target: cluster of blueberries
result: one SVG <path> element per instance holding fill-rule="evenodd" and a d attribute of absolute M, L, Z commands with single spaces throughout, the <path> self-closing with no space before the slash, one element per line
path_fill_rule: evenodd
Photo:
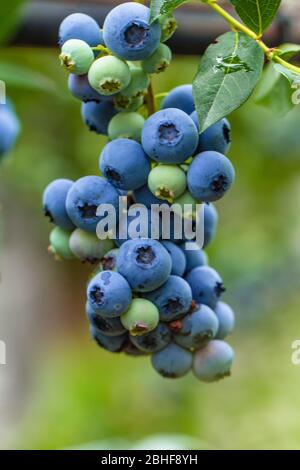
<path fill-rule="evenodd" d="M 11 102 L 7 102 L 6 104 L 0 104 L 0 161 L 15 145 L 18 136 L 20 132 L 20 123 L 13 106 Z"/>
<path fill-rule="evenodd" d="M 234 357 L 233 349 L 223 340 L 233 331 L 235 320 L 233 310 L 220 299 L 225 289 L 218 273 L 208 265 L 206 253 L 192 241 L 187 246 L 184 239 L 177 239 L 172 230 L 168 239 L 151 239 L 151 206 L 155 204 L 204 205 L 204 249 L 215 236 L 218 216 L 213 202 L 224 196 L 234 182 L 234 168 L 225 154 L 230 147 L 230 126 L 226 118 L 200 134 L 191 85 L 179 86 L 166 95 L 159 111 L 144 117 L 144 104 L 149 98 L 150 74 L 162 72 L 171 61 L 171 51 L 162 42 L 169 38 L 177 26 L 173 16 L 166 16 L 150 24 L 150 9 L 134 1 L 113 8 L 106 18 L 102 31 L 92 17 L 79 13 L 68 16 L 60 26 L 61 63 L 70 71 L 69 88 L 72 94 L 82 101 L 82 117 L 90 129 L 110 137 L 100 156 L 99 165 L 102 176 L 86 176 L 74 182 L 66 179 L 58 179 L 49 184 L 44 192 L 43 203 L 45 213 L 56 226 L 50 234 L 50 250 L 57 258 L 68 259 L 76 258 L 96 265 L 88 283 L 86 310 L 92 338 L 103 348 L 112 352 L 123 352 L 132 356 L 151 355 L 152 365 L 163 377 L 180 378 L 192 369 L 196 377 L 205 382 L 211 382 L 229 375 Z M 118 210 L 120 195 L 126 195 L 129 207 L 143 204 L 149 211 L 148 237 L 135 238 L 116 232 L 114 239 L 98 237 L 99 222 L 104 219 L 97 209 L 105 203 Z"/>

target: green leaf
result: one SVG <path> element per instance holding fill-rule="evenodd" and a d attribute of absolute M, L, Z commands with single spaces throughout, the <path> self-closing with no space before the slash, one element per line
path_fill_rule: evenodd
<path fill-rule="evenodd" d="M 172 13 L 174 9 L 178 8 L 181 5 L 187 1 L 188 0 L 151 0 L 150 9 L 150 21 L 151 23 L 157 19 L 160 15 L 164 14 L 168 14 Z"/>
<path fill-rule="evenodd" d="M 280 64 L 275 63 L 274 66 L 274 67 L 276 70 L 278 72 L 286 78 L 291 86 L 296 85 L 300 86 L 300 74 L 298 74 L 295 72 L 294 72 Z"/>
<path fill-rule="evenodd" d="M 47 76 L 26 67 L 10 63 L 0 62 L 0 79 L 5 82 L 7 86 L 45 91 L 50 92 L 56 91 L 55 82 Z"/>
<path fill-rule="evenodd" d="M 270 63 L 265 69 L 264 73 L 257 90 L 255 97 L 255 103 L 268 108 L 272 112 L 282 116 L 286 115 L 291 110 L 295 107 L 292 98 L 294 91 L 290 85 L 289 81 L 274 67 L 274 64 Z"/>
<path fill-rule="evenodd" d="M 216 43 L 208 47 L 201 61 L 200 66 L 193 83 L 193 92 L 200 125 L 201 133 L 212 125 L 238 108 L 250 97 L 261 75 L 264 61 L 264 54 L 255 41 L 247 36 L 243 33 L 232 32 L 228 32 L 218 38 Z"/>
<path fill-rule="evenodd" d="M 243 22 L 250 28 L 258 35 L 261 36 L 264 31 L 272 22 L 280 5 L 281 0 L 230 0 Z"/>
<path fill-rule="evenodd" d="M 9 0 L 11 1 L 1 3 L 0 27 L 0 43 L 4 43 L 14 31 L 15 28 L 18 22 L 21 9 L 22 5 L 25 3 L 24 0 Z"/>
<path fill-rule="evenodd" d="M 279 48 L 278 56 L 287 61 L 294 57 L 296 55 L 300 53 L 300 45 L 296 44 L 288 43 L 282 44 Z"/>

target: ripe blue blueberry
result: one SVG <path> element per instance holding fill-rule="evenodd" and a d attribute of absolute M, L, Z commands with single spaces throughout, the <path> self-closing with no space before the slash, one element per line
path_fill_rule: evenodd
<path fill-rule="evenodd" d="M 195 106 L 192 91 L 192 84 L 187 84 L 176 87 L 170 91 L 163 101 L 162 104 L 162 109 L 171 108 L 175 108 L 179 109 L 183 111 L 189 115 L 195 110 Z"/>
<path fill-rule="evenodd" d="M 106 253 L 102 259 L 100 264 L 101 266 L 101 270 L 107 270 L 116 271 L 117 269 L 117 259 L 119 250 L 118 248 L 114 248 Z"/>
<path fill-rule="evenodd" d="M 218 319 L 219 323 L 219 327 L 217 332 L 216 339 L 224 340 L 224 339 L 233 332 L 235 324 L 235 316 L 233 311 L 229 305 L 223 302 L 219 301 L 216 305 L 215 309 L 215 313 Z"/>
<path fill-rule="evenodd" d="M 110 121 L 117 113 L 114 105 L 112 101 L 106 100 L 107 101 L 95 102 L 86 102 L 82 104 L 81 111 L 82 118 L 84 122 L 90 130 L 99 134 L 108 135 L 108 126 Z"/>
<path fill-rule="evenodd" d="M 235 172 L 233 166 L 227 157 L 217 152 L 210 151 L 198 154 L 193 160 L 189 168 L 187 176 L 187 180 L 189 191 L 195 199 L 204 202 L 210 202 L 215 201 L 223 197 L 233 184 L 235 177 Z"/>
<path fill-rule="evenodd" d="M 151 292 L 147 293 L 146 297 L 158 307 L 161 320 L 165 322 L 171 322 L 183 317 L 190 309 L 192 302 L 192 292 L 190 287 L 186 281 L 178 276 L 171 275 L 165 283 L 164 285 Z"/>
<path fill-rule="evenodd" d="M 67 195 L 74 182 L 70 180 L 66 179 L 58 179 L 51 182 L 46 188 L 43 194 L 43 208 L 45 216 L 49 217 L 50 221 L 62 228 L 66 230 L 71 230 L 75 228 L 73 224 L 68 215 L 66 208 L 66 203 Z"/>
<path fill-rule="evenodd" d="M 89 45 L 85 42 L 77 39 L 71 39 L 64 43 L 59 58 L 62 66 L 66 68 L 70 72 L 77 75 L 81 75 L 86 74 L 89 70 L 94 60 L 94 55 L 92 50 Z"/>
<path fill-rule="evenodd" d="M 89 83 L 87 75 L 80 75 L 70 74 L 68 78 L 68 87 L 73 96 L 78 99 L 84 102 L 89 102 L 93 101 L 98 102 L 102 101 L 104 95 L 100 95 L 97 91 L 93 89 Z"/>
<path fill-rule="evenodd" d="M 112 204 L 117 210 L 119 202 L 119 193 L 112 185 L 103 178 L 95 176 L 87 176 L 77 180 L 69 191 L 67 196 L 66 205 L 67 212 L 71 220 L 77 227 L 90 232 L 95 232 L 98 224 L 102 217 L 96 214 L 99 205 L 104 204 Z"/>
<path fill-rule="evenodd" d="M 134 199 L 136 203 L 142 204 L 146 206 L 147 208 L 151 208 L 151 205 L 155 205 L 153 204 L 159 205 L 163 203 L 169 203 L 166 201 L 156 197 L 149 189 L 147 184 L 140 188 L 136 189 L 133 194 Z"/>
<path fill-rule="evenodd" d="M 75 258 L 73 253 L 70 248 L 69 243 L 71 232 L 67 230 L 65 230 L 60 227 L 56 227 L 51 231 L 49 239 L 50 241 L 50 245 L 48 251 L 54 255 L 56 260 L 71 260 Z"/>
<path fill-rule="evenodd" d="M 160 23 L 156 21 L 150 25 L 150 11 L 148 7 L 134 2 L 126 2 L 112 9 L 105 19 L 103 27 L 104 40 L 106 45 L 114 54 L 127 60 L 134 61 L 142 60 L 149 56 L 158 47 L 160 40 L 161 32 Z"/>
<path fill-rule="evenodd" d="M 15 113 L 9 104 L 0 104 L 0 158 L 8 152 L 14 147 L 15 143 L 20 131 L 20 123 Z"/>
<path fill-rule="evenodd" d="M 207 256 L 205 252 L 199 248 L 197 244 L 194 242 L 188 242 L 188 246 L 185 242 L 180 245 L 180 247 L 184 254 L 186 259 L 186 270 L 184 271 L 188 272 L 197 267 L 203 266 L 207 265 Z M 190 248 L 192 246 L 196 249 L 186 249 L 190 246 Z"/>
<path fill-rule="evenodd" d="M 95 20 L 91 17 L 85 14 L 81 13 L 74 13 L 66 17 L 62 22 L 59 28 L 59 43 L 61 46 L 67 41 L 71 39 L 78 39 L 84 41 L 91 46 L 104 45 L 102 33 L 99 26 Z"/>
<path fill-rule="evenodd" d="M 148 354 L 144 352 L 137 348 L 129 339 L 127 343 L 123 349 L 122 352 L 127 355 L 133 357 L 138 357 L 147 355 Z"/>
<path fill-rule="evenodd" d="M 161 350 L 167 346 L 171 342 L 172 336 L 171 332 L 167 325 L 163 324 L 164 323 L 159 323 L 155 329 L 148 333 L 144 334 L 140 336 L 130 336 L 131 341 L 137 348 L 146 353 L 154 353 Z"/>
<path fill-rule="evenodd" d="M 113 185 L 118 188 L 128 190 L 134 190 L 146 184 L 150 170 L 150 163 L 142 147 L 138 142 L 128 139 L 121 138 L 110 142 L 105 146 L 100 156 L 99 164 L 101 172 L 108 180 Z"/>
<path fill-rule="evenodd" d="M 87 296 L 89 304 L 93 310 L 103 316 L 112 318 L 121 316 L 128 308 L 131 302 L 132 298 L 131 290 L 129 285 L 125 278 L 118 273 L 111 271 L 103 271 L 95 276 L 90 282 L 87 289 Z"/>
<path fill-rule="evenodd" d="M 124 334 L 126 331 L 121 322 L 119 317 L 111 318 L 105 317 L 100 315 L 95 312 L 88 302 L 86 304 L 86 314 L 91 325 L 96 328 L 101 333 L 107 336 L 118 336 Z"/>
<path fill-rule="evenodd" d="M 167 251 L 158 241 L 149 239 L 129 240 L 120 247 L 117 263 L 118 271 L 127 279 L 133 290 L 141 292 L 150 292 L 164 284 L 168 278 L 171 272 L 172 264 L 170 256 Z"/>
<path fill-rule="evenodd" d="M 126 345 L 128 341 L 128 337 L 127 332 L 121 335 L 115 336 L 109 336 L 104 334 L 99 330 L 92 325 L 90 328 L 90 333 L 93 340 L 102 348 L 110 352 L 116 353 L 121 352 Z"/>
<path fill-rule="evenodd" d="M 218 220 L 218 213 L 215 207 L 212 203 L 208 203 L 204 204 L 204 239 L 203 248 L 207 247 L 213 240 L 215 236 L 217 228 Z"/>
<path fill-rule="evenodd" d="M 187 114 L 180 110 L 175 108 L 167 108 L 155 113 L 146 120 L 142 133 L 142 144 L 144 149 L 151 159 L 162 163 L 181 164 L 194 153 L 198 143 L 198 132 L 196 127 L 192 120 Z"/>
<path fill-rule="evenodd" d="M 214 151 L 218 152 L 222 154 L 226 154 L 230 148 L 231 142 L 231 127 L 229 121 L 225 118 L 224 118 L 201 133 L 199 137 L 199 141 L 196 153 L 199 153 L 207 151 Z M 195 110 L 190 116 L 195 124 L 199 132 L 199 125 L 198 116 Z"/>
<path fill-rule="evenodd" d="M 193 298 L 196 302 L 200 304 L 204 304 L 214 309 L 218 301 L 225 290 L 222 279 L 218 273 L 213 269 L 207 266 L 204 266 L 195 268 L 186 275 L 185 279 L 189 284 L 192 290 Z"/>
<path fill-rule="evenodd" d="M 130 332 L 131 336 L 138 336 L 143 335 L 155 329 L 159 322 L 159 313 L 155 305 L 148 300 L 139 298 L 136 298 L 132 300 L 130 307 L 126 311 L 121 317 L 121 321 L 124 327 Z"/>
<path fill-rule="evenodd" d="M 108 96 L 117 94 L 126 88 L 129 84 L 131 80 L 131 74 L 128 65 L 120 59 L 112 55 L 108 55 L 95 60 L 88 71 L 88 79 L 91 86 L 100 94 Z"/>
<path fill-rule="evenodd" d="M 200 349 L 194 354 L 193 361 L 193 371 L 195 376 L 200 380 L 208 383 L 220 380 L 231 375 L 231 369 L 234 358 L 234 352 L 230 345 L 223 341 L 217 340 L 212 340 L 204 347 Z"/>
<path fill-rule="evenodd" d="M 172 269 L 171 274 L 173 275 L 182 277 L 186 270 L 187 260 L 186 262 L 186 257 L 182 249 L 180 248 L 175 244 L 169 241 L 161 241 L 162 245 L 166 248 L 171 258 L 172 262 Z"/>
<path fill-rule="evenodd" d="M 88 262 L 92 264 L 97 263 L 103 257 L 106 252 L 114 247 L 114 242 L 108 238 L 104 240 L 100 240 L 94 233 L 87 232 L 79 228 L 75 229 L 70 238 L 70 248 L 74 255 L 82 261 L 84 262 Z"/>
<path fill-rule="evenodd" d="M 198 348 L 216 336 L 219 324 L 216 316 L 212 309 L 205 305 L 200 305 L 197 309 L 183 318 L 181 322 L 175 322 L 180 324 L 180 326 L 176 325 L 176 333 L 174 337 L 175 342 L 182 347 L 193 350 Z"/>
<path fill-rule="evenodd" d="M 153 367 L 158 373 L 164 377 L 169 378 L 178 378 L 183 376 L 188 373 L 192 366 L 192 354 L 188 351 L 173 343 L 170 343 L 167 347 L 160 351 L 153 354 L 151 359 Z"/>

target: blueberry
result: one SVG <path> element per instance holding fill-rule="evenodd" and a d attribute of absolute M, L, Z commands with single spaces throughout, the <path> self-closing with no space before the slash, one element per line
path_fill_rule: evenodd
<path fill-rule="evenodd" d="M 191 118 L 181 110 L 173 108 L 168 108 L 155 113 L 146 120 L 142 133 L 142 144 L 144 149 L 151 159 L 162 163 L 181 164 L 194 153 L 198 143 L 198 134 L 197 129 Z"/>
<path fill-rule="evenodd" d="M 71 260 L 75 258 L 74 253 L 70 250 L 69 243 L 71 232 L 63 229 L 59 227 L 55 227 L 50 234 L 50 241 L 49 252 L 55 255 L 56 259 Z"/>
<path fill-rule="evenodd" d="M 20 123 L 15 113 L 12 109 L 10 105 L 6 104 L 0 104 L 0 158 L 10 151 L 14 146 L 16 142 L 18 136 L 20 132 Z"/>
<path fill-rule="evenodd" d="M 185 191 L 184 193 L 174 200 L 174 210 L 180 215 L 187 219 L 191 219 L 196 220 L 197 212 L 197 204 L 200 205 L 192 196 L 189 191 Z M 177 208 L 178 205 L 178 210 Z"/>
<path fill-rule="evenodd" d="M 128 65 L 120 59 L 114 56 L 108 55 L 95 60 L 89 69 L 88 74 L 88 79 L 91 86 L 98 92 L 103 95 L 109 96 L 118 93 L 127 87 L 131 80 L 131 74 Z"/>
<path fill-rule="evenodd" d="M 108 130 L 108 134 L 111 140 L 119 138 L 127 138 L 139 141 L 141 140 L 141 135 L 145 120 L 141 115 L 136 112 L 124 112 L 118 114 L 111 119 L 109 123 Z"/>
<path fill-rule="evenodd" d="M 109 336 L 104 334 L 99 330 L 92 325 L 90 328 L 90 333 L 93 340 L 102 348 L 110 352 L 115 352 L 113 353 L 121 352 L 126 345 L 128 341 L 128 337 L 127 333 L 121 335 L 115 336 Z"/>
<path fill-rule="evenodd" d="M 212 203 L 206 203 L 208 204 L 204 204 L 204 239 L 203 248 L 207 247 L 213 240 L 215 236 L 218 222 L 218 215 L 217 211 L 215 207 Z"/>
<path fill-rule="evenodd" d="M 202 303 L 214 309 L 218 301 L 225 289 L 223 285 L 223 282 L 220 276 L 213 268 L 205 266 L 195 268 L 187 274 L 185 279 L 189 284 L 192 290 L 193 298 L 197 303 L 202 304 Z"/>
<path fill-rule="evenodd" d="M 89 83 L 87 75 L 80 75 L 70 74 L 68 78 L 68 87 L 73 96 L 78 99 L 84 102 L 98 102 L 102 101 L 103 97 L 97 91 L 93 89 Z"/>
<path fill-rule="evenodd" d="M 154 353 L 161 350 L 167 346 L 171 342 L 172 336 L 171 332 L 167 325 L 163 324 L 164 323 L 159 323 L 155 329 L 148 333 L 144 334 L 140 336 L 131 336 L 131 342 L 140 350 L 147 353 Z"/>
<path fill-rule="evenodd" d="M 64 43 L 61 50 L 59 57 L 62 66 L 63 66 L 70 72 L 77 75 L 81 75 L 86 74 L 89 70 L 94 60 L 94 55 L 92 50 L 89 45 L 85 42 L 81 40 L 75 39 L 71 39 Z"/>
<path fill-rule="evenodd" d="M 157 307 L 159 311 L 161 320 L 165 322 L 171 322 L 183 317 L 190 309 L 192 302 L 192 292 L 190 287 L 186 281 L 178 276 L 171 275 L 166 282 L 162 286 L 146 295 L 147 299 L 154 303 Z"/>
<path fill-rule="evenodd" d="M 96 46 L 102 44 L 104 44 L 103 40 L 102 33 L 99 26 L 95 20 L 91 17 L 85 14 L 81 13 L 74 13 L 66 17 L 62 22 L 59 28 L 59 44 L 62 45 L 67 41 L 71 39 L 79 39 L 85 42 L 91 46 Z"/>
<path fill-rule="evenodd" d="M 117 232 L 116 237 L 116 243 L 119 247 L 128 240 L 134 239 L 138 239 L 149 238 L 159 239 L 161 234 L 160 227 L 161 226 L 157 226 L 157 218 L 152 215 L 152 211 L 148 210 L 147 213 L 147 225 L 143 223 L 143 219 L 139 217 L 144 213 L 145 208 L 138 210 L 139 205 L 134 206 L 130 206 L 132 208 L 136 207 L 137 213 L 136 215 L 127 215 L 127 217 L 122 217 L 119 223 Z M 134 234 L 129 232 L 134 228 Z"/>
<path fill-rule="evenodd" d="M 107 270 L 116 271 L 117 269 L 117 259 L 119 250 L 118 248 L 114 248 L 106 253 L 102 259 L 100 265 L 101 263 L 101 270 Z"/>
<path fill-rule="evenodd" d="M 199 153 L 206 151 L 214 151 L 218 152 L 222 154 L 226 154 L 230 148 L 231 142 L 231 127 L 229 121 L 225 118 L 208 128 L 207 130 L 200 134 L 198 146 L 196 152 Z M 199 125 L 198 116 L 195 110 L 190 116 L 195 124 L 199 132 Z"/>
<path fill-rule="evenodd" d="M 45 216 L 49 217 L 50 221 L 62 228 L 68 230 L 72 230 L 74 226 L 67 213 L 66 208 L 66 200 L 68 192 L 73 185 L 73 181 L 66 179 L 58 179 L 51 182 L 46 188 L 43 194 L 43 208 Z"/>
<path fill-rule="evenodd" d="M 175 108 L 179 109 L 183 111 L 189 115 L 195 110 L 195 107 L 191 84 L 187 84 L 176 87 L 172 90 L 171 90 L 162 103 L 162 109 L 171 108 Z"/>
<path fill-rule="evenodd" d="M 214 382 L 231 375 L 231 369 L 234 358 L 234 351 L 226 342 L 218 340 L 212 340 L 204 347 L 200 349 L 194 354 L 193 361 L 193 371 L 195 376 L 200 380 L 204 382 Z"/>
<path fill-rule="evenodd" d="M 188 242 L 189 246 L 193 245 L 195 249 L 187 249 L 188 247 L 185 242 L 180 245 L 180 247 L 185 255 L 186 261 L 186 272 L 188 272 L 197 267 L 199 267 L 207 265 L 207 256 L 205 252 L 199 248 L 197 244 L 194 242 Z"/>
<path fill-rule="evenodd" d="M 84 122 L 90 130 L 99 134 L 108 135 L 108 126 L 110 121 L 117 113 L 114 105 L 112 101 L 108 100 L 103 102 L 87 102 L 82 104 L 81 111 L 82 118 Z"/>
<path fill-rule="evenodd" d="M 121 317 L 121 321 L 124 327 L 129 331 L 132 336 L 139 336 L 149 332 L 153 330 L 157 327 L 159 320 L 159 313 L 155 305 L 148 300 L 139 298 L 135 298 L 128 309 Z"/>
<path fill-rule="evenodd" d="M 141 66 L 145 73 L 151 74 L 164 72 L 170 64 L 172 60 L 172 53 L 169 47 L 164 44 L 160 44 L 158 48 L 148 57 L 142 61 Z"/>
<path fill-rule="evenodd" d="M 150 11 L 148 7 L 134 2 L 126 2 L 112 9 L 105 19 L 103 27 L 104 40 L 108 48 L 116 55 L 121 57 L 126 60 L 135 61 L 143 60 L 151 54 L 158 47 L 160 39 L 161 33 L 160 25 L 158 21 L 153 22 L 150 26 L 149 17 L 150 19 Z"/>
<path fill-rule="evenodd" d="M 81 178 L 74 183 L 67 196 L 66 204 L 66 208 L 69 216 L 72 221 L 77 227 L 90 232 L 95 232 L 98 224 L 102 217 L 96 215 L 98 206 L 102 204 L 112 204 L 117 210 L 119 202 L 119 194 L 113 186 L 103 178 L 95 176 L 87 176 Z"/>
<path fill-rule="evenodd" d="M 174 165 L 158 165 L 153 168 L 149 174 L 148 179 L 148 185 L 150 190 L 157 198 L 161 199 L 165 199 L 171 203 L 177 198 L 185 192 L 186 186 L 186 175 L 184 171 L 178 166 Z"/>
<path fill-rule="evenodd" d="M 110 142 L 105 146 L 100 156 L 99 164 L 101 172 L 108 180 L 112 184 L 116 187 L 121 189 L 132 190 L 136 189 L 146 184 L 150 170 L 150 163 L 141 145 L 138 143 L 132 140 L 121 138 Z"/>
<path fill-rule="evenodd" d="M 217 332 L 216 339 L 224 340 L 224 339 L 233 332 L 235 324 L 235 316 L 233 311 L 229 305 L 223 302 L 219 301 L 216 305 L 215 309 L 215 313 L 218 319 L 219 323 L 219 327 Z"/>
<path fill-rule="evenodd" d="M 151 205 L 155 205 L 153 204 L 159 205 L 163 203 L 166 203 L 167 201 L 156 197 L 149 189 L 147 184 L 138 189 L 134 191 L 133 196 L 136 203 L 142 204 L 146 206 L 147 208 L 151 208 Z"/>
<path fill-rule="evenodd" d="M 121 322 L 119 317 L 109 318 L 102 316 L 95 312 L 88 302 L 86 304 L 86 314 L 91 325 L 96 328 L 101 333 L 107 336 L 118 336 L 124 334 L 126 331 Z"/>
<path fill-rule="evenodd" d="M 188 188 L 193 197 L 197 200 L 205 202 L 210 202 L 215 201 L 223 197 L 233 184 L 235 177 L 235 171 L 229 159 L 225 156 L 216 152 L 210 151 L 198 154 L 193 160 L 189 168 L 187 176 Z"/>
<path fill-rule="evenodd" d="M 74 255 L 82 261 L 87 262 L 93 264 L 102 259 L 102 258 L 106 252 L 114 247 L 114 242 L 109 239 L 101 240 L 93 233 L 87 232 L 81 229 L 77 228 L 72 234 L 70 238 L 70 248 Z"/>
<path fill-rule="evenodd" d="M 147 355 L 148 354 L 144 352 L 139 349 L 132 343 L 130 339 L 129 339 L 122 351 L 123 352 L 127 355 L 133 357 L 138 357 Z"/>
<path fill-rule="evenodd" d="M 186 375 L 192 366 L 192 354 L 188 351 L 173 343 L 170 343 L 167 347 L 160 351 L 153 354 L 152 357 L 152 364 L 154 368 L 158 373 L 164 377 L 169 378 L 178 378 Z"/>
<path fill-rule="evenodd" d="M 170 274 L 172 266 L 171 258 L 167 251 L 158 241 L 149 239 L 141 239 L 139 240 L 128 240 L 121 246 L 117 262 L 118 271 L 124 276 L 135 291 L 144 292 L 149 292 L 161 286 L 168 278 Z"/>
<path fill-rule="evenodd" d="M 181 249 L 175 244 L 169 241 L 161 241 L 162 245 L 165 247 L 169 254 L 171 258 L 172 262 L 172 269 L 171 274 L 177 276 L 178 276 L 182 277 L 186 270 L 187 260 L 186 262 L 186 257 L 182 249 Z"/>
<path fill-rule="evenodd" d="M 163 14 L 165 15 L 160 15 L 159 20 L 161 27 L 161 42 L 165 42 L 166 41 L 172 37 L 177 28 L 177 22 L 175 18 L 170 14 Z"/>
<path fill-rule="evenodd" d="M 144 103 L 144 97 L 140 96 L 132 98 L 125 97 L 124 95 L 118 94 L 114 99 L 114 105 L 116 109 L 120 112 L 135 112 L 139 110 L 142 107 Z"/>
<path fill-rule="evenodd" d="M 216 316 L 212 309 L 205 305 L 200 305 L 197 309 L 190 314 L 187 315 L 179 322 L 174 323 L 180 323 L 180 326 L 176 325 L 176 332 L 174 336 L 175 342 L 182 347 L 193 350 L 198 348 L 216 336 L 219 324 Z"/>
<path fill-rule="evenodd" d="M 120 93 L 115 97 L 117 98 L 118 96 L 124 99 L 128 98 L 140 97 L 145 94 L 150 83 L 150 79 L 148 75 L 143 71 L 141 67 L 129 62 L 128 64 L 131 74 L 131 80 L 128 86 Z"/>
<path fill-rule="evenodd" d="M 100 315 L 113 318 L 121 316 L 128 308 L 131 302 L 132 298 L 131 290 L 129 285 L 125 278 L 116 272 L 110 271 L 103 271 L 95 276 L 88 285 L 87 292 L 87 296 L 89 303 L 94 311 Z"/>

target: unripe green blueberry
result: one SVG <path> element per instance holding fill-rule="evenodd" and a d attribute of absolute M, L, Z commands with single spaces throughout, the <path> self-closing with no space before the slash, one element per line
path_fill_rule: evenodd
<path fill-rule="evenodd" d="M 88 79 L 91 86 L 98 92 L 103 95 L 113 95 L 120 92 L 128 86 L 131 80 L 131 74 L 127 63 L 114 56 L 109 55 L 100 58 L 95 61 L 90 68 L 88 74 Z"/>
<path fill-rule="evenodd" d="M 165 15 L 161 15 L 159 19 L 159 20 L 161 27 L 161 42 L 164 42 L 171 38 L 174 33 L 176 30 L 178 25 L 176 20 L 173 15 L 167 14 Z"/>
<path fill-rule="evenodd" d="M 145 299 L 139 298 L 134 298 L 129 308 L 121 317 L 121 322 L 125 328 L 129 331 L 132 336 L 139 336 L 149 332 L 155 329 L 159 322 L 159 312 L 156 306 L 151 302 Z"/>
<path fill-rule="evenodd" d="M 75 257 L 69 246 L 69 242 L 72 232 L 63 229 L 59 227 L 56 227 L 51 231 L 49 239 L 50 241 L 49 252 L 55 255 L 56 259 L 60 259 L 69 260 L 76 258 Z"/>
<path fill-rule="evenodd" d="M 108 135 L 111 140 L 119 138 L 127 138 L 139 141 L 141 140 L 141 134 L 145 121 L 145 119 L 139 114 L 135 112 L 125 112 L 116 114 L 110 121 L 108 127 Z"/>
<path fill-rule="evenodd" d="M 95 263 L 100 260 L 101 260 L 105 253 L 114 247 L 114 242 L 109 239 L 101 240 L 93 233 L 87 232 L 78 228 L 74 230 L 70 238 L 70 248 L 74 255 L 82 261 L 86 262 Z"/>
<path fill-rule="evenodd" d="M 197 208 L 197 203 L 200 207 L 200 203 L 199 203 L 192 197 L 191 193 L 187 190 L 181 196 L 174 200 L 174 204 L 179 204 L 182 209 L 182 213 L 185 218 L 190 219 L 194 219 L 196 218 Z M 177 208 L 175 207 L 174 211 L 177 212 Z M 186 207 L 186 210 L 185 207 L 187 205 L 192 207 Z"/>
<path fill-rule="evenodd" d="M 62 66 L 63 66 L 70 72 L 77 75 L 81 75 L 86 74 L 89 70 L 94 60 L 94 54 L 92 50 L 88 44 L 81 40 L 77 39 L 72 39 L 67 41 L 63 44 L 59 58 Z"/>
<path fill-rule="evenodd" d="M 125 111 L 128 112 L 134 112 L 141 108 L 141 107 L 144 103 L 144 97 L 142 96 L 132 98 L 124 96 L 125 95 L 117 95 L 114 99 L 115 110 L 116 109 L 121 112 Z"/>
<path fill-rule="evenodd" d="M 154 195 L 160 199 L 164 199 L 171 203 L 177 198 L 183 194 L 186 188 L 186 175 L 184 171 L 178 166 L 174 165 L 158 165 L 151 170 L 148 179 L 148 185 L 150 190 Z"/>
<path fill-rule="evenodd" d="M 145 72 L 150 74 L 163 72 L 170 64 L 172 59 L 172 53 L 169 47 L 164 44 L 160 44 L 158 48 L 154 52 L 154 53 L 147 58 L 143 60 L 141 64 L 144 71 Z"/>
<path fill-rule="evenodd" d="M 127 97 L 137 97 L 145 94 L 150 83 L 150 79 L 148 75 L 144 72 L 142 68 L 135 65 L 129 62 L 128 61 L 128 65 L 131 73 L 131 79 L 130 84 L 120 93 Z"/>

